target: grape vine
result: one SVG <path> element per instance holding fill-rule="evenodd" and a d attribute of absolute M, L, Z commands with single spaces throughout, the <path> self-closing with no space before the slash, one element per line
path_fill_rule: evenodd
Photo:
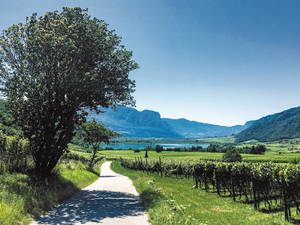
<path fill-rule="evenodd" d="M 291 220 L 291 208 L 295 206 L 297 215 L 300 211 L 300 165 L 290 164 L 281 164 L 269 162 L 263 163 L 251 163 L 247 162 L 229 163 L 212 161 L 186 162 L 182 162 L 167 160 L 145 160 L 141 158 L 133 159 L 120 159 L 122 166 L 132 169 L 158 173 L 161 176 L 171 176 L 193 178 L 195 182 L 195 188 L 201 188 L 207 191 L 214 191 L 221 196 L 229 195 L 235 202 L 237 199 L 249 203 L 253 203 L 255 209 L 259 210 L 264 203 L 266 209 L 270 211 L 275 207 L 284 211 L 286 220 Z"/>

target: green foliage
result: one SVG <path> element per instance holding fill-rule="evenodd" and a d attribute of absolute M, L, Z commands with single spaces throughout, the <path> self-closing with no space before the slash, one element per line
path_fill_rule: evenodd
<path fill-rule="evenodd" d="M 150 145 L 146 146 L 144 149 L 145 151 L 149 151 L 153 150 L 152 146 Z"/>
<path fill-rule="evenodd" d="M 288 164 L 284 165 L 271 163 L 227 163 L 221 162 L 203 161 L 196 163 L 167 161 L 155 160 L 142 160 L 142 158 L 136 159 L 121 159 L 121 165 L 127 168 L 149 172 L 155 172 L 161 176 L 168 176 L 172 175 L 189 177 L 193 177 L 196 188 L 201 187 L 207 191 L 212 190 L 217 192 L 221 196 L 225 196 L 229 193 L 233 200 L 242 199 L 247 203 L 254 202 L 254 209 L 259 209 L 263 201 L 268 211 L 277 210 L 284 210 L 286 220 L 291 219 L 291 208 L 295 207 L 298 214 L 300 211 L 300 165 Z"/>
<path fill-rule="evenodd" d="M 12 116 L 7 110 L 5 106 L 5 101 L 0 99 L 0 129 L 4 134 L 9 135 L 14 135 L 21 136 L 22 134 L 22 132 L 18 126 L 16 125 Z"/>
<path fill-rule="evenodd" d="M 6 172 L 28 172 L 33 167 L 32 158 L 29 151 L 29 146 L 28 141 L 17 136 L 7 136 L 0 131 L 0 174 L 2 174 Z"/>
<path fill-rule="evenodd" d="M 155 151 L 158 153 L 162 152 L 164 149 L 161 145 L 156 145 L 155 147 Z"/>
<path fill-rule="evenodd" d="M 100 149 L 100 144 L 103 142 L 107 144 L 110 142 L 110 139 L 120 136 L 119 134 L 107 128 L 102 124 L 95 121 L 96 120 L 92 120 L 82 124 L 80 128 L 80 131 L 78 131 L 79 136 L 81 136 L 83 140 L 88 146 L 92 146 L 92 155 L 90 161 L 90 167 L 92 167 L 94 161 L 97 153 Z"/>
<path fill-rule="evenodd" d="M 237 142 L 241 142 L 254 139 L 260 141 L 273 141 L 283 139 L 300 137 L 300 107 L 296 107 L 276 114 L 265 117 L 257 121 L 253 125 L 241 132 L 235 136 Z"/>
<path fill-rule="evenodd" d="M 115 34 L 113 30 L 109 30 L 107 25 L 104 21 L 88 16 L 87 11 L 79 8 L 72 8 L 64 7 L 62 11 L 47 12 L 44 16 L 38 17 L 36 13 L 27 18 L 25 23 L 15 24 L 3 31 L 0 37 L 0 75 L 3 85 L 1 90 L 7 101 L 7 107 L 29 141 L 32 154 L 37 172 L 45 176 L 49 175 L 61 156 L 67 151 L 67 146 L 74 134 L 74 127 L 85 119 L 87 109 L 97 110 L 97 106 L 107 107 L 118 104 L 123 105 L 134 105 L 132 94 L 136 83 L 128 78 L 129 72 L 137 68 L 137 64 L 131 59 L 132 53 L 128 51 L 121 44 L 121 38 Z"/>
<path fill-rule="evenodd" d="M 110 140 L 110 139 L 115 138 L 120 136 L 119 134 L 107 128 L 101 123 L 98 122 L 93 119 L 93 120 L 85 122 L 86 123 L 81 124 L 80 129 L 80 131 L 78 131 L 78 135 L 83 138 L 83 140 L 89 147 L 90 145 L 99 147 L 99 146 L 102 142 L 108 144 L 109 144 Z"/>
<path fill-rule="evenodd" d="M 208 152 L 221 152 L 217 149 L 221 149 L 217 146 L 219 145 L 211 144 L 206 148 L 207 153 Z"/>
<path fill-rule="evenodd" d="M 250 154 L 265 154 L 263 153 L 267 150 L 266 149 L 265 145 L 258 145 L 256 146 L 252 146 L 250 152 Z"/>
<path fill-rule="evenodd" d="M 74 160 L 79 161 L 83 163 L 85 163 L 89 162 L 89 158 L 86 156 L 73 152 L 69 152 L 65 154 L 61 157 L 61 160 Z"/>
<path fill-rule="evenodd" d="M 229 148 L 223 155 L 222 159 L 224 160 L 222 161 L 231 162 L 241 162 L 242 160 L 241 154 L 239 153 L 237 149 L 233 148 Z"/>

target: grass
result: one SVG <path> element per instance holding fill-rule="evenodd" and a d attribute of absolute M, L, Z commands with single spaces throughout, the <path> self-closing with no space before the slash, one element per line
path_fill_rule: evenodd
<path fill-rule="evenodd" d="M 289 162 L 300 162 L 300 151 L 295 149 L 300 149 L 300 141 L 299 137 L 294 139 L 277 141 L 264 143 L 256 141 L 250 141 L 242 143 L 236 146 L 239 148 L 247 146 L 251 146 L 257 144 L 264 144 L 268 149 L 264 155 L 246 154 L 242 154 L 243 161 L 253 161 L 257 162 L 262 161 Z M 197 160 L 204 159 L 217 160 L 221 160 L 223 153 L 199 152 L 176 152 L 164 151 L 160 153 L 156 153 L 154 150 L 149 152 L 149 158 L 157 158 L 159 157 L 167 159 L 178 160 Z M 122 157 L 123 158 L 127 158 L 144 157 L 146 151 L 141 151 L 136 153 L 132 150 L 105 150 L 99 152 L 99 155 L 102 155 L 108 158 L 114 159 Z M 233 135 L 228 137 L 204 138 L 197 139 L 199 143 L 215 143 L 226 144 L 234 143 L 234 139 Z M 85 156 L 89 154 L 87 149 L 70 143 L 69 148 L 71 151 L 75 151 L 79 154 Z"/>
<path fill-rule="evenodd" d="M 199 152 L 180 152 L 164 151 L 160 153 L 153 151 L 148 151 L 148 155 L 150 159 L 156 159 L 160 157 L 163 159 L 179 160 L 184 161 L 188 160 L 189 161 L 196 161 L 202 159 L 221 160 L 223 153 Z M 298 153 L 283 152 L 281 155 L 271 150 L 262 155 L 248 154 L 241 154 L 243 161 L 266 161 L 287 162 L 296 161 L 300 162 L 300 154 Z M 121 157 L 126 158 L 145 157 L 145 151 L 141 151 L 136 153 L 132 150 L 106 150 L 99 153 L 109 159 L 116 159 Z"/>
<path fill-rule="evenodd" d="M 79 152 L 82 152 L 83 154 L 84 155 L 89 153 L 90 152 L 92 151 L 87 148 L 77 145 L 71 143 L 69 144 L 68 145 L 68 149 L 71 150 Z"/>
<path fill-rule="evenodd" d="M 219 144 L 217 143 L 224 144 L 231 144 L 235 143 L 235 138 L 232 136 L 227 136 L 223 137 L 217 137 L 203 138 L 199 138 L 196 140 L 200 143 L 212 143 Z"/>
<path fill-rule="evenodd" d="M 121 167 L 120 162 L 114 161 L 112 165 L 112 169 L 117 172 L 127 176 L 132 180 L 137 190 L 140 194 L 142 202 L 148 214 L 153 225 L 170 224 L 203 224 L 216 225 L 223 224 L 238 225 L 242 224 L 253 225 L 259 224 L 270 225 L 278 224 L 283 225 L 293 224 L 288 222 L 284 221 L 284 216 L 282 212 L 264 213 L 254 210 L 253 205 L 243 204 L 238 202 L 234 202 L 231 198 L 222 198 L 217 196 L 216 193 L 208 193 L 203 190 L 196 189 L 192 189 L 193 183 L 192 179 L 165 177 L 161 177 L 156 174 L 149 174 L 138 171 L 131 170 Z"/>
<path fill-rule="evenodd" d="M 238 148 L 260 144 L 266 145 L 267 149 L 266 153 L 264 155 L 248 154 L 242 154 L 243 161 L 253 161 L 257 162 L 262 161 L 290 162 L 300 162 L 300 151 L 295 149 L 300 149 L 300 139 L 291 139 L 287 140 L 272 142 L 268 142 L 264 143 L 256 141 L 250 141 L 237 145 Z M 178 152 L 164 151 L 160 153 L 156 153 L 154 150 L 149 152 L 149 158 L 157 158 L 159 157 L 167 159 L 178 160 L 197 160 L 204 159 L 217 160 L 221 160 L 223 153 L 199 152 Z M 123 158 L 127 158 L 144 157 L 146 151 L 141 151 L 136 153 L 132 150 L 105 150 L 100 152 L 100 154 L 104 155 L 108 158 L 112 158 L 113 159 L 122 157 Z M 230 136 L 228 137 L 206 138 L 202 138 L 198 139 L 198 143 L 212 143 L 229 144 L 234 142 L 234 137 Z M 71 145 L 71 149 L 79 149 L 75 145 Z M 83 151 L 83 149 L 80 150 Z"/>
<path fill-rule="evenodd" d="M 61 163 L 56 169 L 56 174 L 55 174 L 44 182 L 39 182 L 33 181 L 28 175 L 19 173 L 11 174 L 6 174 L 0 175 L 0 225 L 29 224 L 32 219 L 38 217 L 59 203 L 67 199 L 79 190 L 94 182 L 98 177 L 95 172 L 91 172 L 87 170 L 87 166 L 77 161 L 70 161 Z M 96 167 L 100 167 L 99 163 Z"/>
<path fill-rule="evenodd" d="M 221 159 L 222 157 L 222 153 L 211 153 L 191 152 L 182 152 L 164 151 L 160 153 L 158 153 L 154 151 L 148 151 L 148 154 L 149 158 L 160 158 L 158 157 L 169 159 L 190 160 L 196 160 L 201 158 L 212 159 Z M 101 151 L 100 154 L 105 155 L 107 159 L 108 158 L 118 158 L 122 157 L 123 158 L 127 158 L 144 157 L 145 155 L 145 151 L 135 152 L 132 150 L 104 150 L 106 151 Z"/>

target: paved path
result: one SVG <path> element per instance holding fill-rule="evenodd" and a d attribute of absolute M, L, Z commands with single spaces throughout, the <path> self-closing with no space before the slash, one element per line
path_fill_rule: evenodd
<path fill-rule="evenodd" d="M 69 225 L 78 224 L 82 224 L 91 225 L 95 224 L 112 225 L 149 225 L 146 214 L 141 206 L 140 206 L 138 194 L 129 178 L 118 174 L 112 171 L 110 167 L 111 162 L 105 162 L 101 168 L 101 176 L 97 181 L 76 194 L 70 199 L 57 207 L 52 211 L 42 217 L 37 221 L 32 223 L 31 225 L 44 224 L 58 225 L 63 224 Z"/>

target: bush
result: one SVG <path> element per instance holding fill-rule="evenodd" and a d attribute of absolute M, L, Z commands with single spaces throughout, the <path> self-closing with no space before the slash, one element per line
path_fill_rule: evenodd
<path fill-rule="evenodd" d="M 31 156 L 29 153 L 29 145 L 28 141 L 20 137 L 16 136 L 6 136 L 1 130 L 0 133 L 0 174 L 1 174 L 5 172 L 28 172 L 33 166 L 33 161 Z"/>
<path fill-rule="evenodd" d="M 224 153 L 222 157 L 223 161 L 230 162 L 241 162 L 242 160 L 241 154 L 234 148 L 230 148 L 232 149 L 229 149 Z"/>
<path fill-rule="evenodd" d="M 69 153 L 65 154 L 61 157 L 61 160 L 72 160 L 81 161 L 83 163 L 87 163 L 89 160 L 90 159 L 85 156 L 80 154 L 79 154 L 75 152 L 67 152 Z"/>
<path fill-rule="evenodd" d="M 217 152 L 218 150 L 218 146 L 216 145 L 210 144 L 207 148 L 207 152 Z"/>
<path fill-rule="evenodd" d="M 158 154 L 159 153 L 162 152 L 164 148 L 160 145 L 156 145 L 155 150 Z"/>
<path fill-rule="evenodd" d="M 152 151 L 153 150 L 152 146 L 149 145 L 145 147 L 144 150 L 147 151 Z"/>
<path fill-rule="evenodd" d="M 266 150 L 266 147 L 263 145 L 260 145 L 256 146 L 252 146 L 250 153 L 253 154 L 264 154 Z"/>

